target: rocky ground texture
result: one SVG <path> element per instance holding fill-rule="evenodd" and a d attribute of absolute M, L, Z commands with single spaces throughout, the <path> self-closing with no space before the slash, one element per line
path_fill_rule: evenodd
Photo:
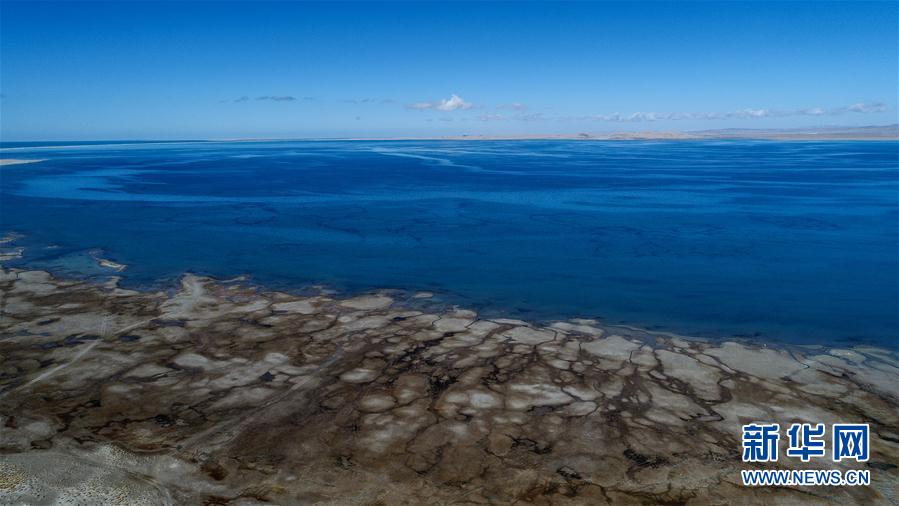
<path fill-rule="evenodd" d="M 45 272 L 3 269 L 0 284 L 0 503 L 259 504 L 899 504 L 899 365 L 893 353 L 874 348 L 773 348 L 733 342 L 713 343 L 611 327 L 585 319 L 539 326 L 516 320 L 481 319 L 472 311 L 429 306 L 427 297 L 388 291 L 343 299 L 324 291 L 305 296 L 261 291 L 236 281 L 225 283 L 186 274 L 179 289 L 150 293 L 55 278 Z M 866 463 L 787 459 L 759 468 L 870 469 L 874 483 L 866 487 L 744 487 L 741 483 L 741 424 L 755 422 L 870 423 L 872 458 Z"/>

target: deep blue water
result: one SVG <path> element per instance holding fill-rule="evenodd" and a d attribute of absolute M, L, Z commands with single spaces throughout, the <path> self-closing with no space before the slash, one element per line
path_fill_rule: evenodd
<path fill-rule="evenodd" d="M 44 162 L 0 168 L 0 232 L 20 231 L 26 251 L 21 264 L 88 273 L 94 266 L 85 251 L 102 247 L 104 257 L 128 264 L 126 283 L 144 286 L 170 282 L 186 270 L 223 277 L 249 273 L 255 282 L 283 289 L 322 283 L 347 292 L 384 287 L 434 291 L 447 301 L 535 320 L 582 316 L 709 337 L 748 336 L 801 343 L 876 343 L 896 348 L 899 332 L 899 144 L 893 142 L 804 142 L 730 141 L 688 142 L 480 141 L 308 141 L 102 145 L 4 148 L 2 158 L 45 158 Z"/>

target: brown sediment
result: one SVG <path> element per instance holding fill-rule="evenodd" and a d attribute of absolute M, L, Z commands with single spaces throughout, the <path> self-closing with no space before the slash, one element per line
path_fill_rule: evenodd
<path fill-rule="evenodd" d="M 176 294 L 141 292 L 54 278 L 46 272 L 5 269 L 0 279 L 0 502 L 51 502 L 55 499 L 126 503 L 429 504 L 895 504 L 899 475 L 899 366 L 893 352 L 874 348 L 798 350 L 695 341 L 649 332 L 643 341 L 583 319 L 538 327 L 518 320 L 482 319 L 468 310 L 426 311 L 421 300 L 386 292 L 342 299 L 326 293 L 302 297 L 187 275 Z M 873 483 L 868 487 L 749 488 L 741 486 L 740 425 L 755 422 L 870 423 L 872 458 L 868 464 L 782 458 L 776 468 L 871 468 Z"/>

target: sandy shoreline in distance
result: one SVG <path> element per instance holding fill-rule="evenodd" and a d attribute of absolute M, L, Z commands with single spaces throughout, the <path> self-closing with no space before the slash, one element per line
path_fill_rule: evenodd
<path fill-rule="evenodd" d="M 894 142 L 899 141 L 899 135 L 884 136 L 864 135 L 818 134 L 765 134 L 720 136 L 716 135 L 702 135 L 678 132 L 630 132 L 628 133 L 596 134 L 562 134 L 482 135 L 478 134 L 446 136 L 396 137 L 357 137 L 335 138 L 290 138 L 268 139 L 243 138 L 211 139 L 206 142 L 239 142 L 244 143 L 269 142 L 364 141 L 374 142 L 389 141 L 595 141 L 712 141 L 759 140 L 788 142 L 789 141 L 859 141 Z"/>
<path fill-rule="evenodd" d="M 39 146 L 26 146 L 2 148 L 0 152 L 65 149 L 110 146 L 119 146 L 203 143 L 303 142 L 364 141 L 552 141 L 713 141 L 757 140 L 778 141 L 881 141 L 892 142 L 899 141 L 899 130 L 895 126 L 879 128 L 840 129 L 752 130 L 666 131 L 592 132 L 548 134 L 478 134 L 399 136 L 317 137 L 237 138 L 213 138 L 200 140 L 123 142 L 110 142 L 106 144 L 82 144 Z M 0 159 L 0 165 L 9 165 L 38 162 L 44 160 Z"/>
<path fill-rule="evenodd" d="M 0 159 L 0 166 L 4 166 L 24 164 L 40 162 L 46 159 Z"/>

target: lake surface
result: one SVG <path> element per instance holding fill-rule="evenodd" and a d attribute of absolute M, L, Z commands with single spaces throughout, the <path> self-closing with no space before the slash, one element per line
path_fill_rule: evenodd
<path fill-rule="evenodd" d="M 581 317 L 709 337 L 754 336 L 763 340 L 829 344 L 874 343 L 897 349 L 899 322 L 899 144 L 894 142 L 648 141 L 293 141 L 289 142 L 205 142 L 66 146 L 4 145 L 1 158 L 42 158 L 44 162 L 0 167 L 0 233 L 21 232 L 24 258 L 7 264 L 42 267 L 66 274 L 91 275 L 97 267 L 86 252 L 100 247 L 103 257 L 127 264 L 124 284 L 135 286 L 169 284 L 186 270 L 224 278 L 247 273 L 254 282 L 280 289 L 300 289 L 315 282 L 350 292 L 379 288 L 435 291 L 442 300 L 477 308 L 487 315 L 503 314 L 534 320 Z"/>

